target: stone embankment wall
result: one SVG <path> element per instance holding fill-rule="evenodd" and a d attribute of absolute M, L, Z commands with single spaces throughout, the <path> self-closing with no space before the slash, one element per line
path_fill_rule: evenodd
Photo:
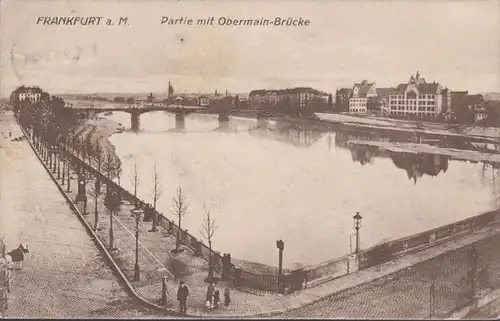
<path fill-rule="evenodd" d="M 382 264 L 402 256 L 416 252 L 470 233 L 496 223 L 500 222 L 500 209 L 484 212 L 469 218 L 420 233 L 381 244 L 360 251 L 359 255 L 347 255 L 343 257 L 334 259 L 315 265 L 304 267 L 300 269 L 304 277 L 304 285 L 321 283 L 335 278 L 354 273 L 359 270 Z M 297 274 L 298 270 L 290 272 Z"/>

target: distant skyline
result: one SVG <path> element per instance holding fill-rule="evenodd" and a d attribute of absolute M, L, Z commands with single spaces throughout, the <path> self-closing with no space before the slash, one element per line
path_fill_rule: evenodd
<path fill-rule="evenodd" d="M 500 92 L 500 4 L 496 1 L 291 1 L 142 1 L 55 1 L 3 0 L 1 6 L 0 94 L 4 97 L 19 85 L 37 85 L 50 93 L 106 93 L 166 92 L 170 80 L 178 92 L 228 92 L 247 93 L 254 89 L 276 89 L 288 87 L 310 87 L 330 93 L 364 79 L 377 83 L 377 87 L 391 87 L 407 81 L 417 70 L 429 82 L 436 81 L 453 90 L 467 90 L 472 93 Z M 211 16 L 250 19 L 281 17 L 302 17 L 312 21 L 309 27 L 234 27 L 160 26 L 161 16 L 202 18 Z M 115 18 L 128 16 L 128 26 L 43 26 L 35 24 L 39 16 L 90 16 L 94 15 Z"/>

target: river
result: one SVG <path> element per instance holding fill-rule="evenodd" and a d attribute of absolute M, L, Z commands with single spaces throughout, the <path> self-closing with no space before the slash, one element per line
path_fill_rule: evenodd
<path fill-rule="evenodd" d="M 276 240 L 281 239 L 285 242 L 284 267 L 289 268 L 318 263 L 350 252 L 350 236 L 354 233 L 352 216 L 359 212 L 363 216 L 360 233 L 362 249 L 382 242 L 414 234 L 472 216 L 499 206 L 498 170 L 480 163 L 450 160 L 441 156 L 415 156 L 376 151 L 359 146 L 350 148 L 346 142 L 351 139 L 395 140 L 408 138 L 376 136 L 359 132 L 339 132 L 306 128 L 297 129 L 278 122 L 270 122 L 268 129 L 257 128 L 257 120 L 230 117 L 229 128 L 220 130 L 217 116 L 205 115 L 187 115 L 183 132 L 175 130 L 175 115 L 160 111 L 141 114 L 141 130 L 138 134 L 129 130 L 109 137 L 123 163 L 121 185 L 133 192 L 131 176 L 136 162 L 139 177 L 138 196 L 152 204 L 153 164 L 157 163 L 164 190 L 156 208 L 169 218 L 176 219 L 171 210 L 176 189 L 181 185 L 189 202 L 189 212 L 183 219 L 183 227 L 198 238 L 204 217 L 203 203 L 216 219 L 218 228 L 214 236 L 213 247 L 222 253 L 230 253 L 233 257 L 273 265 L 277 264 Z M 130 128 L 130 114 L 116 112 L 106 117 Z"/>

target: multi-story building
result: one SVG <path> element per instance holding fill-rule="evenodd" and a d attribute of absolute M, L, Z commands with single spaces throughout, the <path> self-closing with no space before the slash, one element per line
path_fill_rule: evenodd
<path fill-rule="evenodd" d="M 198 100 L 199 100 L 199 106 L 203 107 L 207 107 L 210 106 L 210 98 L 207 96 L 200 96 Z"/>
<path fill-rule="evenodd" d="M 364 80 L 360 83 L 355 83 L 352 91 L 352 95 L 349 101 L 349 113 L 366 113 L 368 109 L 368 100 L 373 97 L 377 97 L 376 86 L 375 82 L 369 84 L 367 80 Z"/>
<path fill-rule="evenodd" d="M 263 107 L 268 106 L 270 103 L 270 94 L 269 96 L 270 91 L 263 89 L 261 90 L 254 90 L 249 93 L 249 99 L 253 107 L 259 109 Z"/>
<path fill-rule="evenodd" d="M 345 112 L 349 111 L 349 99 L 351 98 L 352 94 L 352 88 L 340 88 L 342 89 L 337 89 L 335 97 L 335 110 L 338 112 Z"/>
<path fill-rule="evenodd" d="M 436 82 L 431 83 L 427 83 L 424 78 L 421 78 L 418 71 L 414 77 L 413 74 L 407 83 L 399 84 L 396 89 L 396 93 L 389 95 L 389 104 L 390 114 L 393 116 L 409 116 L 432 119 L 436 117 L 449 106 L 449 91 Z"/>
<path fill-rule="evenodd" d="M 249 100 L 254 108 L 269 108 L 280 107 L 284 109 L 297 110 L 305 112 L 313 112 L 317 101 L 325 102 L 324 101 L 325 94 L 328 100 L 328 96 L 324 93 L 309 87 L 295 87 L 297 88 L 274 90 L 255 90 L 250 92 L 248 100 Z"/>
<path fill-rule="evenodd" d="M 18 93 L 18 100 L 21 101 L 29 100 L 30 101 L 33 103 L 39 102 L 41 98 L 41 90 L 36 90 L 31 88 L 27 88 L 19 92 Z"/>

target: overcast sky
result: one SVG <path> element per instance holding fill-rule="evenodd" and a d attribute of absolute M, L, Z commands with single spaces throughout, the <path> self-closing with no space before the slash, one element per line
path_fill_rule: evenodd
<path fill-rule="evenodd" d="M 171 79 L 177 92 L 211 92 L 216 88 L 220 91 L 245 92 L 258 88 L 279 88 L 295 86 L 310 86 L 329 92 L 364 79 L 375 81 L 379 87 L 394 86 L 409 79 L 417 70 L 429 81 L 435 80 L 452 89 L 479 92 L 500 91 L 500 2 L 495 1 L 289 1 L 120 1 L 43 1 L 1 0 L 1 95 L 6 96 L 19 84 L 38 85 L 48 92 L 130 92 L 165 91 Z M 161 16 L 198 18 L 227 16 L 240 19 L 285 17 L 301 17 L 311 20 L 310 26 L 301 28 L 253 27 L 234 27 L 160 26 Z M 113 19 L 128 16 L 128 26 L 42 26 L 36 24 L 38 16 L 102 16 Z"/>

